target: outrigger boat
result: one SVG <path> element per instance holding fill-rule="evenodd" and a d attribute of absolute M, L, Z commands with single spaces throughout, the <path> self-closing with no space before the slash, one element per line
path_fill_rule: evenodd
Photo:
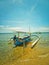
<path fill-rule="evenodd" d="M 15 46 L 19 46 L 23 45 L 25 47 L 27 43 L 31 41 L 30 35 L 26 36 L 25 35 L 22 39 L 20 36 L 20 33 L 25 34 L 27 33 L 25 32 L 16 32 L 18 33 L 18 37 L 16 37 L 16 39 Z"/>
<path fill-rule="evenodd" d="M 31 34 L 29 29 L 29 32 L 16 31 L 17 34 L 18 32 L 18 37 L 16 37 L 16 41 L 14 45 L 15 45 L 15 47 L 23 45 L 25 48 L 26 46 L 29 42 L 32 42 L 31 47 L 32 49 L 34 47 L 39 40 L 39 37 L 36 35 L 32 35 L 32 36 L 36 36 L 37 38 L 33 43 L 31 37 L 31 36 L 32 32 Z M 26 34 L 30 34 L 27 36 L 22 37 L 24 38 L 20 37 L 20 33 L 24 34 L 28 33 Z"/>

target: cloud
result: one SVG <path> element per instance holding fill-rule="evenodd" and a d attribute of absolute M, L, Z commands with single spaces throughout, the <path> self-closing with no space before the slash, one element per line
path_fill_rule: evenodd
<path fill-rule="evenodd" d="M 29 27 L 25 28 L 27 27 L 11 27 L 8 25 L 6 26 L 0 25 L 0 33 L 3 32 L 11 32 L 20 31 L 25 32 L 29 32 Z M 32 27 L 30 25 L 30 32 L 49 32 L 49 27 L 38 27 L 40 28 Z"/>
<path fill-rule="evenodd" d="M 37 7 L 39 0 L 36 0 L 35 4 L 33 5 L 30 11 L 32 13 L 35 8 Z"/>
<path fill-rule="evenodd" d="M 36 0 L 34 4 L 31 5 L 33 6 L 31 6 L 29 11 L 28 12 L 28 16 L 30 16 L 31 15 L 33 11 L 35 11 L 36 8 L 38 4 L 39 0 Z"/>
<path fill-rule="evenodd" d="M 23 0 L 0 0 L 0 5 L 2 6 L 6 6 L 7 4 L 7 6 L 12 4 L 21 5 L 23 4 Z"/>
<path fill-rule="evenodd" d="M 49 27 L 37 27 L 39 28 L 32 27 L 31 30 L 31 32 L 49 32 Z"/>
<path fill-rule="evenodd" d="M 23 29 L 19 27 L 9 27 L 5 29 L 7 29 L 13 31 L 21 31 Z"/>
<path fill-rule="evenodd" d="M 41 0 L 39 1 L 41 5 L 42 4 L 44 6 L 48 6 L 49 4 L 49 0 Z"/>
<path fill-rule="evenodd" d="M 14 4 L 20 5 L 18 4 L 23 4 L 23 0 L 12 0 Z"/>
<path fill-rule="evenodd" d="M 39 29 L 43 32 L 49 32 L 49 27 L 42 27 Z"/>
<path fill-rule="evenodd" d="M 0 25 L 0 28 L 5 27 L 2 25 Z"/>
<path fill-rule="evenodd" d="M 3 32 L 10 32 L 21 31 L 23 32 L 27 31 L 27 30 L 21 27 L 13 27 L 0 25 L 0 33 Z"/>

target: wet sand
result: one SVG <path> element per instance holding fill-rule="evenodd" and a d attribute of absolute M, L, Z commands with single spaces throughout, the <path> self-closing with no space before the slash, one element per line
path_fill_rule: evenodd
<path fill-rule="evenodd" d="M 31 49 L 29 46 L 31 45 L 27 46 L 26 48 L 20 47 L 12 48 L 11 46 L 7 47 L 9 48 L 8 53 L 6 52 L 7 51 L 3 52 L 8 54 L 2 54 L 0 57 L 0 65 L 49 65 L 49 47 L 41 47 L 41 48 L 37 46 L 39 45 L 37 45 L 33 48 Z"/>

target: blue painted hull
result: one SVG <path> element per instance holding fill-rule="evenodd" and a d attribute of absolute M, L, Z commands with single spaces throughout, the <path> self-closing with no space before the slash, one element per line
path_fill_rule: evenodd
<path fill-rule="evenodd" d="M 22 39 L 18 39 L 17 37 L 15 44 L 17 46 L 19 46 L 23 44 L 24 43 L 30 42 L 31 41 L 30 36 L 24 38 Z"/>

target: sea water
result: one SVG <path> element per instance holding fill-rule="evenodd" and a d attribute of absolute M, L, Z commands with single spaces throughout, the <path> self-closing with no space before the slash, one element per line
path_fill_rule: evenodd
<path fill-rule="evenodd" d="M 4 49 L 2 50 L 5 51 L 3 50 L 7 48 L 8 50 L 7 46 L 8 48 L 8 43 L 10 39 L 11 38 L 15 35 L 12 33 L 0 33 L 0 50 Z M 48 47 L 49 45 L 49 32 L 43 32 L 40 34 L 36 33 L 32 33 L 32 35 L 36 35 L 40 37 L 40 39 L 38 43 L 38 47 L 43 47 L 41 46 L 46 47 Z M 35 41 L 37 37 L 36 36 L 32 36 L 33 40 L 34 41 Z M 23 37 L 22 33 L 20 36 L 21 37 Z M 16 36 L 18 36 L 17 33 Z M 2 52 L 2 51 L 1 50 L 1 52 Z"/>
<path fill-rule="evenodd" d="M 4 63 L 5 59 L 7 61 L 8 54 L 10 54 L 11 53 L 13 48 L 11 43 L 10 46 L 8 43 L 11 37 L 15 36 L 14 35 L 13 33 L 0 33 L 0 64 L 1 64 L 4 65 L 5 61 Z M 40 39 L 36 46 L 37 46 L 36 49 L 40 48 L 44 48 L 49 47 L 49 32 L 41 32 L 43 33 L 38 34 L 40 33 L 32 33 L 32 35 L 37 35 L 41 38 Z M 31 37 L 33 38 L 34 41 L 35 39 L 35 37 Z M 23 37 L 22 33 L 21 36 Z M 20 51 L 22 50 L 20 49 L 19 49 Z M 19 55 L 18 53 L 17 55 Z M 39 57 L 41 57 L 40 55 Z M 17 34 L 17 36 L 18 36 L 18 35 Z M 9 55 L 9 57 L 10 57 L 10 56 Z M 2 63 L 3 63 L 4 64 L 2 64 Z"/>

